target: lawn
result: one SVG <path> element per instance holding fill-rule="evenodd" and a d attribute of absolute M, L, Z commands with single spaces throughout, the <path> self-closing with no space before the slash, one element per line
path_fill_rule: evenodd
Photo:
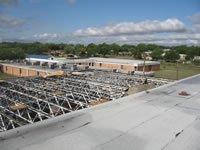
<path fill-rule="evenodd" d="M 9 78 L 16 77 L 5 73 L 0 72 L 0 79 L 5 78 Z"/>
<path fill-rule="evenodd" d="M 200 66 L 189 64 L 184 64 L 168 63 L 161 63 L 161 68 L 160 70 L 155 72 L 155 77 L 165 78 L 169 79 L 178 80 L 176 79 L 181 79 L 191 76 L 198 74 L 200 74 Z"/>

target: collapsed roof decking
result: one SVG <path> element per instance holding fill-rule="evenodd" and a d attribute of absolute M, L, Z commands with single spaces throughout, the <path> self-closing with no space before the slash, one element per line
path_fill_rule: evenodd
<path fill-rule="evenodd" d="M 199 142 L 200 132 L 200 122 L 199 118 L 200 114 L 200 75 L 180 81 L 149 91 L 148 93 L 144 92 L 129 96 L 122 99 L 94 107 L 47 120 L 34 125 L 26 126 L 5 132 L 0 133 L 0 145 L 2 149 L 7 150 L 13 149 L 24 150 L 30 150 L 41 149 L 46 150 L 63 149 L 78 150 L 76 149 L 93 150 L 123 150 L 121 149 L 131 150 L 135 149 L 140 150 L 199 150 L 200 146 Z M 185 97 L 178 94 L 182 91 L 186 91 L 191 95 Z"/>
<path fill-rule="evenodd" d="M 9 130 L 14 128 L 44 120 L 58 116 L 67 113 L 88 107 L 92 105 L 120 98 L 120 97 L 124 96 L 125 92 L 129 87 L 133 87 L 144 83 L 145 78 L 125 75 L 119 74 L 99 72 L 95 72 L 79 75 L 71 75 L 61 76 L 42 78 L 41 77 L 37 78 L 17 79 L 13 81 L 8 81 L 0 83 L 0 100 L 0 127 L 1 131 Z M 161 81 L 157 81 L 149 80 L 149 82 L 153 82 L 157 84 L 165 84 Z"/>

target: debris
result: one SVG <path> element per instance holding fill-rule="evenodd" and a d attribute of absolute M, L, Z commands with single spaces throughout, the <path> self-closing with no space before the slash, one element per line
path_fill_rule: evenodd
<path fill-rule="evenodd" d="M 103 100 L 101 100 L 89 103 L 89 105 L 93 106 L 96 105 L 107 102 L 109 101 L 105 99 Z"/>
<path fill-rule="evenodd" d="M 46 77 L 59 76 L 64 75 L 64 71 L 57 71 L 50 74 L 45 75 L 42 77 L 46 78 Z"/>
<path fill-rule="evenodd" d="M 179 93 L 179 95 L 184 96 L 189 96 L 191 94 L 189 94 L 185 91 L 181 91 L 183 92 Z"/>
<path fill-rule="evenodd" d="M 65 92 L 57 91 L 59 92 L 55 92 L 54 95 L 63 95 L 64 93 Z"/>
<path fill-rule="evenodd" d="M 23 104 L 19 105 L 18 105 L 10 107 L 10 109 L 14 110 L 23 109 L 27 107 Z"/>

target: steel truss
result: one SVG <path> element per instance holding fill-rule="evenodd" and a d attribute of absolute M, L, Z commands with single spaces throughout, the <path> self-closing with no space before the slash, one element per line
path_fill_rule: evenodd
<path fill-rule="evenodd" d="M 141 77 L 134 76 L 130 76 L 123 74 L 112 73 L 106 72 L 97 71 L 90 74 L 78 75 L 69 75 L 54 77 L 44 78 L 40 77 L 34 78 L 17 79 L 13 81 L 7 81 L 0 84 L 0 131 L 4 131 L 25 125 L 30 124 L 47 119 L 51 118 L 74 111 L 85 108 L 90 107 L 90 103 L 102 100 L 112 100 L 117 99 L 124 96 L 125 91 L 129 88 L 138 85 L 143 84 L 145 78 Z M 154 82 L 162 86 L 162 81 L 157 81 L 149 80 L 149 82 Z"/>

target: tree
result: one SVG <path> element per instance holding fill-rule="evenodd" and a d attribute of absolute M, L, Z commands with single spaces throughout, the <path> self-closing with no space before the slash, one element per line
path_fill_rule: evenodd
<path fill-rule="evenodd" d="M 108 44 L 104 43 L 102 44 L 100 44 L 99 47 L 100 48 L 99 53 L 103 55 L 104 57 L 108 54 L 110 54 L 110 48 Z"/>
<path fill-rule="evenodd" d="M 165 60 L 170 62 L 174 62 L 178 59 L 180 58 L 179 53 L 174 50 L 170 50 L 172 51 L 167 52 L 165 56 L 164 57 Z"/>
<path fill-rule="evenodd" d="M 73 44 L 68 44 L 70 45 L 66 45 L 64 49 L 64 53 L 69 54 L 75 54 L 75 48 Z"/>
<path fill-rule="evenodd" d="M 161 56 L 162 52 L 157 48 L 153 50 L 151 54 L 151 57 L 155 60 L 161 59 L 163 57 Z"/>
<path fill-rule="evenodd" d="M 121 46 L 115 43 L 114 43 L 110 45 L 110 50 L 112 50 L 112 53 L 116 55 L 118 55 L 119 52 L 122 51 L 122 47 L 119 47 Z"/>
<path fill-rule="evenodd" d="M 94 56 L 92 57 L 96 56 L 97 50 L 97 45 L 96 45 L 93 43 L 92 43 L 88 45 L 86 49 L 87 49 L 87 56 L 89 57 Z"/>

